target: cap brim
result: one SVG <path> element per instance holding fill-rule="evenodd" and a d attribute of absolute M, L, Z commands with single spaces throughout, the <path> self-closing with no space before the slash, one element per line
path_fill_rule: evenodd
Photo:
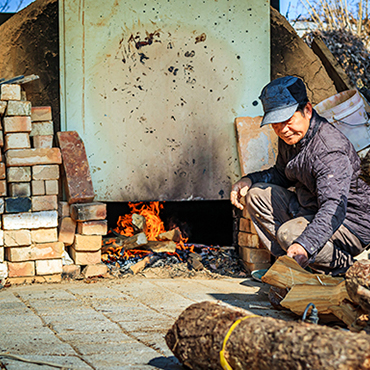
<path fill-rule="evenodd" d="M 265 113 L 265 114 L 261 123 L 260 127 L 262 127 L 268 124 L 279 123 L 284 122 L 291 118 L 296 111 L 299 105 L 298 103 L 291 106 Z"/>

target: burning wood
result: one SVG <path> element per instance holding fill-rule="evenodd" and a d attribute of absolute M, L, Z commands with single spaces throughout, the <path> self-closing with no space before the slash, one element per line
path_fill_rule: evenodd
<path fill-rule="evenodd" d="M 206 271 L 209 275 L 213 272 L 231 276 L 246 276 L 233 247 L 212 247 L 201 244 L 187 244 L 187 239 L 175 225 L 172 230 L 166 231 L 163 222 L 160 218 L 159 213 L 164 206 L 158 202 L 153 202 L 148 204 L 140 203 L 136 204 L 130 203 L 131 213 L 119 217 L 116 228 L 103 239 L 102 259 L 114 274 L 136 273 L 147 267 L 161 267 L 172 265 L 185 264 L 187 271 Z M 151 258 L 155 256 L 160 258 Z"/>

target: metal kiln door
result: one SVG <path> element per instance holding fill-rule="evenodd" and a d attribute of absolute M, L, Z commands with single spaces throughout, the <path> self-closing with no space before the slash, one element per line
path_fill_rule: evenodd
<path fill-rule="evenodd" d="M 269 0 L 107 0 L 103 2 L 94 0 L 60 0 L 61 50 L 62 130 L 76 130 L 84 140 L 89 160 L 97 200 L 110 201 L 220 199 L 229 197 L 230 185 L 240 174 L 236 145 L 234 122 L 235 116 L 259 116 L 262 112 L 258 98 L 261 88 L 269 81 L 270 67 L 269 23 Z M 262 137 L 260 150 L 251 160 L 251 170 L 260 169 L 262 159 L 267 157 L 266 139 Z"/>

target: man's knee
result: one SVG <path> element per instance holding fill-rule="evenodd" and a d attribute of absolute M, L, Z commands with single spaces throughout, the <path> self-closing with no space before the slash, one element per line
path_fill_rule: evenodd
<path fill-rule="evenodd" d="M 303 217 L 299 217 L 288 221 L 282 224 L 279 228 L 277 232 L 276 237 L 280 246 L 286 251 L 293 243 L 296 238 L 301 235 L 304 230 L 309 223 L 309 219 Z"/>

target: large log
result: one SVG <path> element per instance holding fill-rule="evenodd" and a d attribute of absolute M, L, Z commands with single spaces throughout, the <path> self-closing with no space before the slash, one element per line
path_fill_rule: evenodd
<path fill-rule="evenodd" d="M 258 317 L 247 311 L 234 309 L 212 302 L 202 302 L 190 306 L 181 314 L 165 337 L 168 346 L 180 362 L 192 369 L 223 369 L 220 363 L 220 354 L 225 338 L 231 327 L 238 319 L 245 318 L 234 329 L 226 342 L 224 349 L 224 356 L 232 370 L 280 370 L 313 369 L 317 370 L 338 369 L 352 369 L 361 370 L 370 369 L 370 337 L 364 333 L 357 334 L 312 324 L 293 322 L 288 322 L 267 317 Z"/>
<path fill-rule="evenodd" d="M 353 302 L 357 304 L 368 314 L 370 314 L 370 260 L 359 260 L 354 263 L 346 272 L 346 286 L 349 296 Z"/>

